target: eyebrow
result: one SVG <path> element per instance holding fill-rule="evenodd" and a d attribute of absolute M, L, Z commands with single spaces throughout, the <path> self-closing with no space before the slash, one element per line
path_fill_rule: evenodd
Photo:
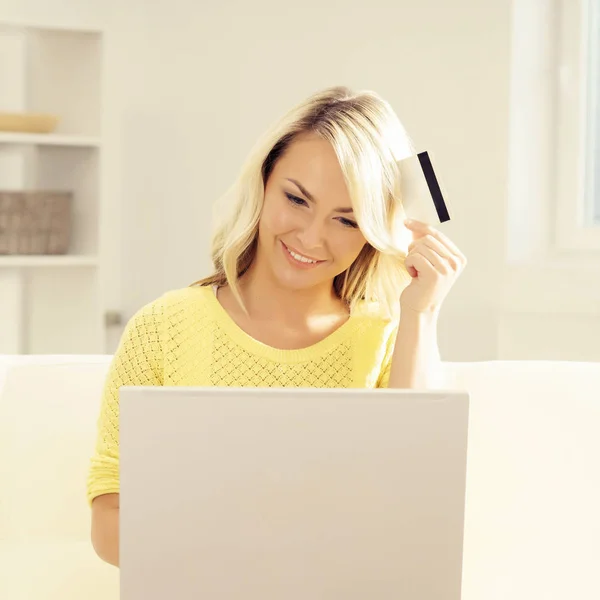
<path fill-rule="evenodd" d="M 285 178 L 289 181 L 293 183 L 297 186 L 304 196 L 306 196 L 312 203 L 316 202 L 315 198 L 304 187 L 301 183 L 296 180 L 289 178 Z M 353 213 L 353 208 L 341 207 L 334 210 L 334 212 L 343 213 Z"/>

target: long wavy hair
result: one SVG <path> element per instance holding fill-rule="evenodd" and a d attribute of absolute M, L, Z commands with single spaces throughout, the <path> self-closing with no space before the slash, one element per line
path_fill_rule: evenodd
<path fill-rule="evenodd" d="M 257 142 L 247 158 L 237 179 L 215 206 L 215 226 L 210 249 L 215 273 L 191 285 L 228 285 L 241 307 L 245 310 L 239 291 L 238 282 L 251 265 L 256 255 L 259 222 L 263 205 L 265 187 L 274 166 L 297 136 L 304 133 L 313 133 L 330 142 L 336 153 L 347 187 L 358 225 L 367 242 L 352 265 L 333 279 L 333 287 L 337 295 L 353 312 L 361 302 L 376 303 L 382 314 L 392 318 L 398 314 L 400 292 L 411 279 L 404 265 L 410 236 L 403 224 L 405 216 L 402 203 L 398 161 L 415 153 L 412 142 L 391 106 L 374 91 L 355 92 L 344 86 L 335 86 L 316 93 L 297 105 L 275 123 Z"/>

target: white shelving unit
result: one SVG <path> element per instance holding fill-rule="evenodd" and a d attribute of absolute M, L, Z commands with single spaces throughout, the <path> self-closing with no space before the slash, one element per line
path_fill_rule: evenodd
<path fill-rule="evenodd" d="M 103 260 L 101 227 L 105 213 L 102 191 L 102 78 L 104 37 L 102 31 L 53 28 L 29 24 L 0 22 L 0 111 L 52 113 L 59 116 L 59 124 L 52 134 L 0 132 L 0 190 L 68 190 L 74 193 L 73 229 L 69 254 L 57 256 L 0 255 L 0 353 L 58 354 L 85 353 L 97 354 L 106 352 L 105 308 L 102 301 L 105 265 Z"/>
<path fill-rule="evenodd" d="M 100 139 L 98 138 L 70 135 L 42 134 L 0 132 L 0 144 L 16 146 L 32 145 L 37 146 L 51 146 L 100 148 Z"/>
<path fill-rule="evenodd" d="M 98 257 L 94 256 L 76 256 L 72 255 L 68 256 L 25 255 L 19 256 L 4 256 L 0 255 L 0 267 L 20 267 L 18 268 L 55 267 L 98 267 L 99 263 Z"/>

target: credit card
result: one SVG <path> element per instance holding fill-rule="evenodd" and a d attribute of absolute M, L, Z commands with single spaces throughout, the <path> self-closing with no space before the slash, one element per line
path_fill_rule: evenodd
<path fill-rule="evenodd" d="M 407 217 L 432 225 L 443 223 L 451 220 L 450 210 L 440 181 L 434 170 L 429 152 L 425 151 L 401 160 L 397 162 L 400 172 L 402 200 L 404 209 Z"/>

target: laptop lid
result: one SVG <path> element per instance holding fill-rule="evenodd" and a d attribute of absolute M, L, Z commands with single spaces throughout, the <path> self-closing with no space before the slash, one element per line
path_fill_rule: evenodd
<path fill-rule="evenodd" d="M 207 599 L 214 600 L 353 600 L 364 599 L 459 600 L 461 587 L 469 400 L 466 393 L 399 390 L 121 387 L 120 424 L 120 559 L 122 600 Z"/>

